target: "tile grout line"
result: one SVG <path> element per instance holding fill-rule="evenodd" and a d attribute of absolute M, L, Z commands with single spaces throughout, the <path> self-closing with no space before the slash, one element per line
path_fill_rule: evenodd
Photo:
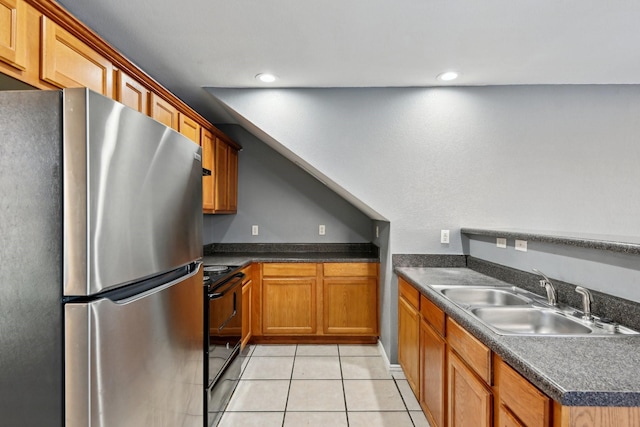
<path fill-rule="evenodd" d="M 342 386 L 343 394 L 343 399 L 345 407 L 345 416 L 347 424 L 347 427 L 349 427 L 349 420 L 347 404 L 346 397 L 346 391 L 344 381 L 344 376 L 342 366 L 342 356 L 340 350 L 340 345 L 337 345 L 338 355 L 338 359 L 340 370 L 340 377 Z"/>
<path fill-rule="evenodd" d="M 413 426 L 415 427 L 415 424 L 413 418 L 412 418 L 406 401 L 404 396 L 401 391 L 396 379 L 392 375 L 392 378 L 397 389 L 401 399 L 405 407 L 408 416 Z"/>
<path fill-rule="evenodd" d="M 296 361 L 298 350 L 298 344 L 296 344 L 296 348 L 295 348 L 293 360 L 290 377 L 289 380 L 289 386 L 287 392 L 287 396 L 283 413 L 282 427 L 286 426 L 285 425 L 286 416 L 287 412 L 288 402 L 292 385 L 294 371 L 296 363 Z"/>

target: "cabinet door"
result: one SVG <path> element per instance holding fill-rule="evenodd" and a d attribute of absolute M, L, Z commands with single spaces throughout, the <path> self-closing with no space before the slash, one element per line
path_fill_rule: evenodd
<path fill-rule="evenodd" d="M 203 211 L 206 213 L 212 213 L 215 208 L 214 201 L 214 181 L 215 169 L 214 160 L 215 140 L 211 132 L 206 129 L 202 129 L 201 143 L 202 149 L 202 167 L 211 171 L 211 175 L 202 177 L 203 203 Z"/>
<path fill-rule="evenodd" d="M 23 0 L 0 0 L 0 60 L 11 65 L 20 70 L 25 70 L 26 66 L 27 50 L 27 38 L 26 29 L 27 25 L 26 16 L 26 5 Z"/>
<path fill-rule="evenodd" d="M 521 420 L 522 424 L 531 427 L 547 427 L 550 425 L 551 411 L 551 400 L 517 372 L 498 357 L 494 355 L 494 376 L 497 392 L 497 398 L 501 407 L 509 411 L 505 415 L 507 419 L 503 419 L 504 410 L 498 411 L 498 419 L 497 424 L 502 425 L 510 425 L 511 422 L 509 417 Z"/>
<path fill-rule="evenodd" d="M 377 336 L 378 332 L 377 327 L 378 323 L 377 282 L 376 278 L 325 278 L 323 283 L 324 333 L 329 334 L 372 335 Z"/>
<path fill-rule="evenodd" d="M 418 310 L 400 295 L 398 309 L 398 361 L 403 369 L 408 382 L 417 397 L 419 398 L 419 338 L 420 318 Z"/>
<path fill-rule="evenodd" d="M 519 421 L 505 406 L 501 404 L 498 410 L 498 421 L 496 421 L 496 427 L 527 427 Z"/>
<path fill-rule="evenodd" d="M 238 184 L 238 151 L 231 147 L 229 148 L 228 171 L 228 182 L 227 186 L 228 196 L 228 207 L 229 211 L 233 212 L 237 212 Z"/>
<path fill-rule="evenodd" d="M 186 115 L 182 113 L 179 113 L 179 132 L 186 136 L 197 144 L 200 144 L 200 126 L 197 122 Z"/>
<path fill-rule="evenodd" d="M 245 347 L 251 338 L 252 312 L 252 295 L 253 283 L 251 279 L 243 284 L 242 291 L 242 339 L 241 348 Z"/>
<path fill-rule="evenodd" d="M 317 282 L 315 278 L 263 278 L 262 284 L 263 318 L 263 335 L 307 335 L 316 333 L 316 290 Z"/>
<path fill-rule="evenodd" d="M 118 70 L 116 80 L 116 95 L 115 99 L 125 105 L 133 109 L 146 115 L 149 115 L 149 109 L 150 91 L 139 82 L 128 75 L 121 70 Z"/>
<path fill-rule="evenodd" d="M 216 137 L 215 146 L 215 189 L 214 194 L 216 211 L 229 211 L 229 196 L 228 192 L 229 174 L 229 155 L 230 147 L 223 141 L 217 138 Z"/>
<path fill-rule="evenodd" d="M 420 327 L 420 403 L 432 427 L 445 427 L 445 403 L 446 389 L 445 385 L 446 361 L 446 345 L 445 341 L 426 321 L 422 320 Z"/>
<path fill-rule="evenodd" d="M 484 384 L 465 364 L 453 351 L 449 351 L 448 356 L 448 427 L 491 427 L 491 413 L 492 397 L 491 393 Z"/>
<path fill-rule="evenodd" d="M 42 16 L 42 24 L 41 79 L 61 88 L 78 87 L 87 87 L 108 97 L 113 97 L 113 67 L 110 61 L 103 57 L 70 33 L 45 16 Z"/>
<path fill-rule="evenodd" d="M 179 128 L 178 110 L 172 105 L 159 96 L 151 92 L 150 101 L 150 116 L 156 120 L 177 131 Z"/>

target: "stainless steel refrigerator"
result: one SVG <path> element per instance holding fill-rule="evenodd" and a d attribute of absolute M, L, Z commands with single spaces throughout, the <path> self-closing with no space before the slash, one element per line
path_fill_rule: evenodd
<path fill-rule="evenodd" d="M 203 426 L 203 290 L 200 263 L 202 256 L 201 147 L 171 129 L 123 105 L 85 89 L 68 89 L 61 91 L 0 92 L 0 426 L 118 426 Z"/>

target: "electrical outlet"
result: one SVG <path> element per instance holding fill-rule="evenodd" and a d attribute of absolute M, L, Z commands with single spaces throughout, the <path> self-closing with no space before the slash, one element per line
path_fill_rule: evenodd
<path fill-rule="evenodd" d="M 375 229 L 375 234 L 376 238 L 379 238 L 379 226 L 376 226 Z"/>
<path fill-rule="evenodd" d="M 443 244 L 449 244 L 449 230 L 441 230 L 441 237 L 440 242 Z"/>
<path fill-rule="evenodd" d="M 319 225 L 319 235 L 325 235 L 326 232 L 325 225 Z"/>
<path fill-rule="evenodd" d="M 496 246 L 499 248 L 506 248 L 507 246 L 507 239 L 505 238 L 496 238 Z"/>
<path fill-rule="evenodd" d="M 515 250 L 525 252 L 527 252 L 527 241 L 523 240 L 515 240 Z"/>
<path fill-rule="evenodd" d="M 259 235 L 259 229 L 258 225 L 252 225 L 252 235 L 256 236 Z"/>

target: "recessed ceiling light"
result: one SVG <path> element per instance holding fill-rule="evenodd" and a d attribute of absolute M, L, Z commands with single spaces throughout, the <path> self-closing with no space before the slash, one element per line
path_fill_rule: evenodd
<path fill-rule="evenodd" d="M 277 79 L 275 75 L 267 73 L 260 73 L 255 76 L 255 78 L 263 82 L 267 83 L 271 83 L 275 81 Z"/>
<path fill-rule="evenodd" d="M 437 77 L 438 80 L 445 81 L 451 81 L 456 79 L 459 75 L 457 72 L 453 71 L 449 71 L 439 74 Z"/>

